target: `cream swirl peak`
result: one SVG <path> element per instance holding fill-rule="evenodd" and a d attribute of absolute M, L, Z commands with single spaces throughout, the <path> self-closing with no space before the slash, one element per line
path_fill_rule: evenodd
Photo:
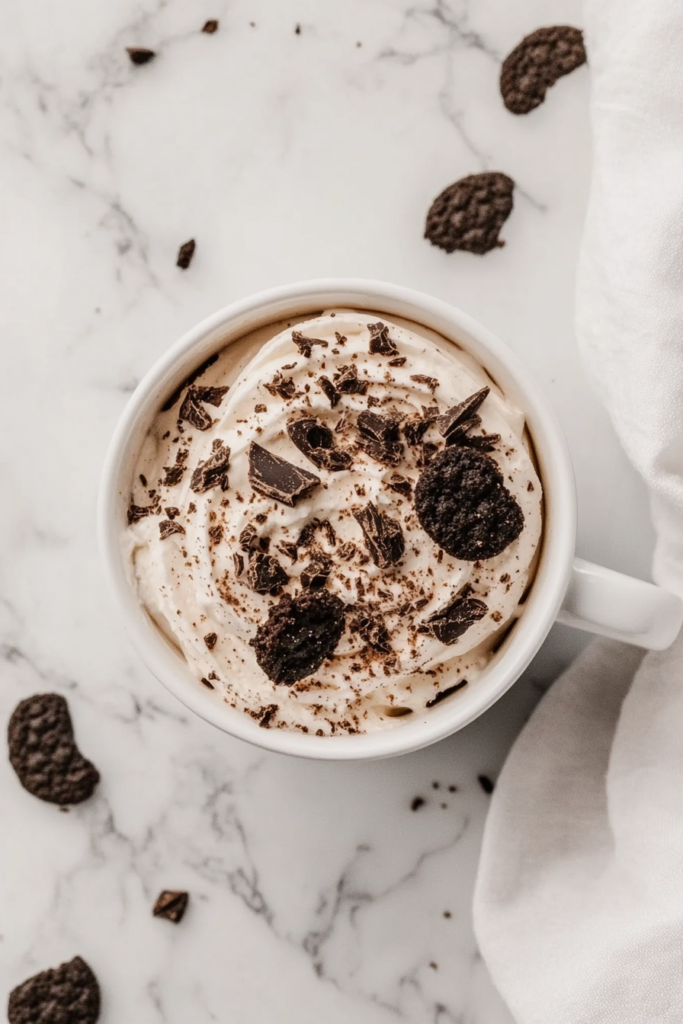
<path fill-rule="evenodd" d="M 321 735 L 371 731 L 394 726 L 477 681 L 503 632 L 521 612 L 521 600 L 533 576 L 542 529 L 541 486 L 524 439 L 524 419 L 471 356 L 424 327 L 340 309 L 300 323 L 271 325 L 229 346 L 202 368 L 160 411 L 145 442 L 136 469 L 125 542 L 138 594 L 159 627 L 184 655 L 194 675 L 230 705 L 253 716 L 264 727 L 297 729 Z"/>

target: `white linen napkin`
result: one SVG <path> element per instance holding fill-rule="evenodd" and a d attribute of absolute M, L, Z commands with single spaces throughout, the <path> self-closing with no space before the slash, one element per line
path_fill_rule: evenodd
<path fill-rule="evenodd" d="M 668 651 L 648 654 L 608 641 L 596 641 L 549 691 L 515 745 L 498 782 L 487 824 L 475 897 L 475 925 L 482 953 L 518 1024 L 679 1024 L 683 1021 L 683 638 Z M 597 383 L 624 447 L 650 487 L 657 540 L 653 578 L 683 596 L 683 2 L 679 0 L 588 0 L 586 9 L 595 154 L 592 189 L 581 259 L 577 300 L 578 337 L 587 369 Z"/>

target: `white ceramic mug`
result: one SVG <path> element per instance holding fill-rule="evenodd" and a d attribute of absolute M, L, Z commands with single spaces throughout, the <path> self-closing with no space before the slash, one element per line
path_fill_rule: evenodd
<path fill-rule="evenodd" d="M 683 620 L 683 604 L 678 597 L 652 585 L 575 558 L 576 491 L 570 458 L 562 432 L 540 389 L 513 352 L 476 321 L 447 303 L 402 287 L 371 281 L 342 279 L 314 281 L 288 285 L 236 302 L 200 323 L 168 350 L 139 384 L 121 418 L 106 459 L 99 501 L 100 540 L 108 575 L 134 644 L 153 674 L 189 708 L 230 734 L 272 750 L 313 758 L 336 759 L 374 758 L 408 752 L 438 741 L 473 721 L 505 693 L 532 660 L 556 620 L 645 648 L 664 649 L 675 639 Z M 187 376 L 209 356 L 257 328 L 282 319 L 310 315 L 332 308 L 356 308 L 391 317 L 399 316 L 430 328 L 468 350 L 526 415 L 544 488 L 545 522 L 543 545 L 535 579 L 519 622 L 476 683 L 449 700 L 386 731 L 363 735 L 319 737 L 294 731 L 261 729 L 251 717 L 226 705 L 219 696 L 198 684 L 180 652 L 163 637 L 140 603 L 124 563 L 121 541 L 126 525 L 134 469 L 142 443 L 160 406 Z"/>

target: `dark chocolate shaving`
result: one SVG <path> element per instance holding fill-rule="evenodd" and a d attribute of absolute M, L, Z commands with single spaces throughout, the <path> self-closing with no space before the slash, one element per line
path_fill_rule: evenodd
<path fill-rule="evenodd" d="M 133 525 L 142 519 L 157 511 L 157 506 L 139 506 L 132 503 L 127 512 L 127 517 L 129 525 Z"/>
<path fill-rule="evenodd" d="M 208 403 L 218 408 L 229 387 L 202 387 L 190 386 L 184 399 L 179 412 L 179 420 L 185 420 L 201 432 L 210 428 L 213 422 L 209 413 L 203 408 L 201 403 Z"/>
<path fill-rule="evenodd" d="M 290 438 L 296 446 L 316 467 L 333 472 L 337 472 L 351 468 L 353 459 L 350 452 L 335 448 L 334 437 L 332 430 L 319 420 L 313 417 L 309 418 L 293 420 L 288 423 L 287 430 Z"/>
<path fill-rule="evenodd" d="M 234 551 L 233 558 L 235 576 L 239 578 L 242 574 L 244 570 L 244 559 L 242 555 Z"/>
<path fill-rule="evenodd" d="M 170 506 L 172 507 L 166 507 L 165 510 L 167 517 L 172 520 L 176 518 L 180 513 L 180 509 L 176 507 Z"/>
<path fill-rule="evenodd" d="M 361 436 L 358 441 L 358 446 L 374 459 L 382 464 L 390 466 L 396 466 L 400 463 L 403 452 L 403 447 L 398 441 L 398 430 L 400 419 L 394 416 L 383 416 L 368 410 L 360 413 L 357 420 L 357 425 Z"/>
<path fill-rule="evenodd" d="M 389 633 L 381 616 L 361 612 L 352 623 L 352 629 L 358 632 L 365 643 L 374 650 L 386 654 L 391 653 L 392 650 Z"/>
<path fill-rule="evenodd" d="M 293 563 L 297 561 L 298 557 L 298 549 L 296 544 L 289 542 L 283 542 L 278 545 L 278 549 L 289 558 Z"/>
<path fill-rule="evenodd" d="M 389 338 L 389 329 L 382 321 L 375 323 L 367 324 L 370 334 L 369 353 L 387 356 L 396 356 L 398 353 L 398 349 L 394 341 Z"/>
<path fill-rule="evenodd" d="M 274 556 L 258 551 L 252 554 L 247 572 L 248 585 L 257 593 L 263 594 L 267 593 L 274 594 L 278 592 L 280 588 L 287 584 L 289 577 L 285 571 Z"/>
<path fill-rule="evenodd" d="M 182 891 L 162 891 L 158 897 L 153 908 L 153 915 L 170 921 L 175 924 L 180 923 L 187 909 L 189 901 L 189 893 Z"/>
<path fill-rule="evenodd" d="M 397 368 L 401 367 L 405 365 L 407 361 L 407 357 L 397 357 L 389 360 L 387 365 L 393 368 Z"/>
<path fill-rule="evenodd" d="M 224 529 L 222 524 L 217 524 L 209 528 L 208 532 L 211 544 L 215 546 L 219 544 L 223 537 Z"/>
<path fill-rule="evenodd" d="M 261 728 L 270 728 L 271 723 L 276 714 L 279 709 L 279 705 L 275 704 L 271 704 L 266 706 L 262 706 L 257 714 L 260 729 Z"/>
<path fill-rule="evenodd" d="M 433 707 L 467 685 L 467 680 L 463 680 L 439 692 L 434 697 L 426 702 L 426 707 L 429 708 Z"/>
<path fill-rule="evenodd" d="M 218 30 L 219 26 L 219 21 L 215 19 L 211 19 L 206 21 L 202 28 L 201 32 L 208 34 L 214 34 Z"/>
<path fill-rule="evenodd" d="M 496 446 L 501 440 L 501 435 L 497 434 L 488 435 L 475 435 L 474 436 L 466 435 L 458 439 L 455 443 L 461 446 L 467 447 L 484 452 L 490 452 L 495 450 Z M 450 445 L 450 438 L 446 443 Z"/>
<path fill-rule="evenodd" d="M 320 485 L 320 478 L 313 474 L 292 464 L 268 451 L 252 440 L 248 450 L 249 466 L 249 482 L 256 492 L 293 507 L 300 498 L 308 496 L 314 488 Z"/>
<path fill-rule="evenodd" d="M 228 471 L 230 463 L 230 448 L 224 445 L 222 441 L 218 439 L 213 443 L 213 451 L 207 460 L 199 463 L 192 476 L 190 486 L 195 493 L 203 493 L 212 488 L 220 487 L 222 491 L 227 491 L 229 484 Z"/>
<path fill-rule="evenodd" d="M 330 402 L 331 408 L 334 408 L 340 400 L 341 396 L 339 391 L 335 387 L 328 377 L 324 376 L 320 376 L 317 380 L 319 386 Z"/>
<path fill-rule="evenodd" d="M 218 360 L 218 354 L 216 353 L 203 362 L 196 370 L 192 372 L 172 394 L 167 400 L 161 408 L 161 411 L 168 411 L 176 404 L 185 388 L 191 385 L 209 368 Z"/>
<path fill-rule="evenodd" d="M 476 622 L 483 618 L 489 609 L 483 601 L 468 596 L 471 588 L 467 587 L 445 607 L 432 614 L 423 622 L 423 628 L 443 644 L 452 645 Z"/>
<path fill-rule="evenodd" d="M 463 401 L 447 410 L 444 414 L 439 415 L 435 420 L 436 425 L 443 437 L 448 437 L 454 429 L 464 421 L 470 419 L 478 410 L 490 393 L 490 388 L 486 386 L 470 396 Z"/>
<path fill-rule="evenodd" d="M 410 498 L 412 494 L 412 487 L 411 482 L 400 474 L 394 473 L 387 482 L 389 489 L 398 493 L 408 498 Z"/>
<path fill-rule="evenodd" d="M 349 365 L 340 367 L 339 372 L 334 374 L 333 379 L 334 385 L 337 391 L 346 394 L 358 394 L 365 395 L 369 385 L 369 381 L 362 381 L 358 379 L 357 368 L 354 363 Z"/>
<path fill-rule="evenodd" d="M 142 66 L 152 61 L 156 56 L 156 52 L 150 49 L 138 47 L 127 47 L 126 50 L 130 60 L 135 66 Z"/>
<path fill-rule="evenodd" d="M 425 384 L 433 392 L 439 385 L 438 379 L 422 374 L 415 374 L 410 376 L 410 379 L 415 382 Z"/>
<path fill-rule="evenodd" d="M 218 639 L 218 635 L 214 632 L 210 632 L 204 636 L 204 641 L 208 649 L 208 650 L 212 651 L 215 647 L 217 643 Z"/>
<path fill-rule="evenodd" d="M 176 264 L 179 268 L 184 270 L 189 268 L 196 249 L 196 243 L 194 239 L 191 239 L 181 245 L 178 252 Z"/>
<path fill-rule="evenodd" d="M 159 524 L 159 528 L 161 540 L 167 539 L 169 537 L 174 534 L 185 534 L 186 532 L 184 527 L 176 521 L 167 519 L 168 520 L 162 520 Z"/>
<path fill-rule="evenodd" d="M 330 546 L 335 546 L 337 539 L 334 529 L 328 519 L 321 520 L 316 517 L 303 526 L 296 543 L 298 547 L 309 547 L 314 541 L 318 531 L 323 532 Z"/>
<path fill-rule="evenodd" d="M 332 560 L 328 557 L 324 555 L 316 554 L 310 560 L 306 567 L 302 570 L 301 577 L 301 584 L 305 589 L 314 590 L 319 590 L 325 586 L 329 577 L 332 567 Z"/>
<path fill-rule="evenodd" d="M 170 467 L 164 467 L 165 477 L 161 484 L 164 486 L 175 486 L 180 483 L 186 468 L 184 464 L 188 457 L 189 453 L 188 449 L 179 449 L 176 453 L 176 461 L 174 466 Z"/>
<path fill-rule="evenodd" d="M 391 518 L 385 513 L 380 513 L 371 501 L 365 507 L 353 513 L 363 532 L 365 544 L 375 564 L 380 568 L 386 568 L 399 562 L 404 553 L 405 543 L 401 527 L 399 522 Z"/>
<path fill-rule="evenodd" d="M 249 553 L 260 550 L 267 551 L 270 543 L 269 539 L 260 537 L 253 524 L 248 524 L 241 532 L 239 538 L 239 542 L 241 550 Z"/>
<path fill-rule="evenodd" d="M 298 349 L 301 355 L 307 358 L 310 357 L 313 346 L 318 345 L 324 348 L 328 347 L 327 340 L 305 337 L 300 331 L 292 331 L 292 340 Z"/>
<path fill-rule="evenodd" d="M 264 383 L 264 386 L 269 393 L 274 396 L 283 398 L 285 400 L 290 400 L 296 396 L 296 386 L 293 378 L 289 377 L 284 378 L 278 370 L 270 383 Z"/>

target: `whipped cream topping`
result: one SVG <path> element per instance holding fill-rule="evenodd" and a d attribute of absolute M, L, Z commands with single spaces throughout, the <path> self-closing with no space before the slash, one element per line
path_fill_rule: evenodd
<path fill-rule="evenodd" d="M 215 690 L 216 696 L 270 728 L 293 728 L 323 736 L 396 727 L 459 684 L 475 685 L 502 636 L 522 610 L 521 601 L 533 576 L 542 529 L 541 488 L 524 436 L 524 418 L 470 355 L 422 326 L 359 312 L 338 310 L 301 322 L 270 325 L 226 347 L 195 381 L 157 415 L 140 455 L 132 487 L 130 521 L 123 540 L 138 595 L 161 630 L 181 650 L 198 682 Z M 496 557 L 478 561 L 458 560 L 439 548 L 421 528 L 412 501 L 415 484 L 430 455 L 445 444 L 434 418 L 485 387 L 490 388 L 470 436 L 499 435 L 490 452 L 525 517 L 521 534 Z M 250 642 L 282 594 L 299 595 L 322 566 L 328 572 L 316 580 L 341 599 L 347 608 L 346 627 L 333 655 L 316 672 L 289 685 L 273 683 L 260 668 Z M 253 443 L 321 481 L 291 505 L 251 486 L 249 450 Z M 401 525 L 405 551 L 398 562 L 380 567 L 373 558 L 358 517 L 369 504 Z M 309 418 L 330 429 L 340 454 L 332 470 L 313 463 L 291 438 L 291 423 Z M 427 621 L 463 594 L 478 602 L 479 615 L 453 643 L 442 643 Z M 366 410 L 401 422 L 391 460 L 359 434 L 358 416 Z M 256 552 L 271 556 L 275 588 L 263 594 L 263 581 L 250 567 Z M 374 646 L 358 623 L 368 615 L 387 629 Z M 379 320 L 392 344 L 371 343 Z M 406 424 L 419 424 L 417 444 Z"/>

